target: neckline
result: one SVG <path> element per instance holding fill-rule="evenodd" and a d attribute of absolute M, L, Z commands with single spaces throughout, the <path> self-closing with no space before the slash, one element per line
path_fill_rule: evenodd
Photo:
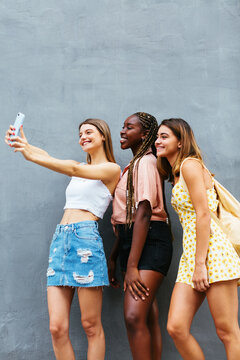
<path fill-rule="evenodd" d="M 111 197 L 112 200 L 113 198 L 113 196 L 107 186 L 104 184 L 102 180 L 98 179 L 91 179 L 78 177 L 81 179 L 89 180 L 93 180 L 100 181 L 104 186 L 107 190 L 108 192 Z M 87 163 L 86 162 L 83 162 L 79 163 L 79 165 L 87 165 Z"/>
<path fill-rule="evenodd" d="M 183 177 L 182 172 L 181 169 L 184 162 L 185 161 L 188 159 L 191 159 L 199 161 L 202 165 L 203 167 L 208 173 L 211 178 L 212 186 L 211 188 L 205 190 L 208 191 L 214 189 L 214 182 L 213 177 L 211 173 L 205 165 L 205 164 L 198 159 L 193 157 L 189 157 L 191 156 L 187 157 L 182 161 L 182 162 L 180 166 L 180 170 L 179 179 L 173 186 L 172 190 L 174 189 L 176 185 L 180 182 L 182 177 Z M 183 178 L 183 182 L 186 186 L 188 192 L 188 189 L 186 184 L 184 178 Z M 184 186 L 183 187 L 184 189 Z"/>
<path fill-rule="evenodd" d="M 130 166 L 131 161 L 130 161 L 127 166 L 123 169 L 121 176 L 122 177 L 128 170 Z M 153 153 L 151 148 L 149 148 L 146 153 L 141 157 L 144 157 L 145 156 Z M 141 160 L 142 158 L 138 159 L 137 158 L 136 162 Z M 134 165 L 135 167 L 135 164 Z"/>
<path fill-rule="evenodd" d="M 79 177 L 73 176 L 75 177 L 71 177 L 74 178 L 82 180 L 87 180 L 96 181 L 100 181 L 103 186 L 104 186 L 108 193 L 108 195 L 112 196 L 111 197 L 112 200 L 113 198 L 113 197 L 110 191 L 106 185 L 105 185 L 101 179 L 92 179 Z"/>
<path fill-rule="evenodd" d="M 173 191 L 176 186 L 176 185 L 180 183 L 180 179 L 179 178 L 178 182 L 173 185 L 172 190 Z M 214 183 L 211 188 L 207 189 L 204 189 L 208 192 L 210 190 L 214 190 Z M 185 186 L 182 186 L 184 190 L 185 190 L 184 187 Z M 187 188 L 188 194 L 189 192 Z"/>

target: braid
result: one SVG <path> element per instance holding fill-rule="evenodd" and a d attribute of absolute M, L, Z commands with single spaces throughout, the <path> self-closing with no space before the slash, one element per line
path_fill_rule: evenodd
<path fill-rule="evenodd" d="M 132 217 L 135 210 L 136 210 L 134 193 L 133 176 L 133 171 L 136 160 L 140 161 L 140 160 L 147 151 L 154 143 L 157 133 L 158 129 L 158 125 L 157 121 L 155 117 L 147 113 L 142 112 L 138 112 L 133 115 L 136 115 L 143 126 L 144 130 L 148 130 L 146 137 L 143 142 L 138 151 L 133 158 L 130 163 L 128 172 L 127 185 L 127 198 L 126 217 L 126 221 L 129 227 L 131 226 L 132 222 Z"/>

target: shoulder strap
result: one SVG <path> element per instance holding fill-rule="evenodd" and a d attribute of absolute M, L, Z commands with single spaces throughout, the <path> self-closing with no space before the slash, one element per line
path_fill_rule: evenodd
<path fill-rule="evenodd" d="M 179 182 L 181 178 L 182 185 L 183 184 L 187 189 L 187 186 L 183 177 L 182 172 L 182 166 L 185 161 L 191 159 L 191 160 L 195 160 L 199 162 L 200 162 L 204 169 L 206 169 L 206 170 L 210 176 L 212 180 L 212 186 L 214 186 L 215 185 L 214 180 L 214 178 L 210 171 L 208 169 L 203 162 L 199 159 L 191 157 L 186 157 L 188 158 L 185 158 L 181 164 L 180 169 L 180 177 Z"/>
<path fill-rule="evenodd" d="M 210 176 L 212 181 L 212 186 L 214 186 L 215 185 L 214 180 L 214 176 L 213 175 L 205 165 L 206 164 L 202 163 L 203 166 L 206 170 Z"/>
<path fill-rule="evenodd" d="M 182 175 L 182 167 L 184 163 L 188 160 L 195 160 L 199 162 L 203 165 L 203 162 L 199 159 L 192 157 L 188 157 L 186 158 L 182 161 L 182 162 L 180 166 L 180 175 Z"/>
<path fill-rule="evenodd" d="M 189 157 L 185 158 L 182 162 L 180 166 L 180 173 L 179 182 L 181 182 L 186 191 L 187 190 L 188 192 L 188 189 L 183 176 L 182 173 L 182 167 L 184 163 L 185 162 L 190 159 L 192 160 L 196 160 L 200 162 L 202 164 L 203 164 L 201 160 L 193 157 Z"/>

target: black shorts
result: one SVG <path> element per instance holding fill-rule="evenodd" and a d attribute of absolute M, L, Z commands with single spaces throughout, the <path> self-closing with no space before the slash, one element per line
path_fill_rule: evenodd
<path fill-rule="evenodd" d="M 151 270 L 159 272 L 165 276 L 166 276 L 171 263 L 172 255 L 172 238 L 169 226 L 166 222 L 160 221 L 151 221 L 148 232 L 146 241 L 139 261 L 138 268 L 140 270 Z M 133 229 L 134 223 L 130 228 L 123 224 L 119 224 L 118 227 L 119 231 L 120 243 L 120 266 L 122 272 L 126 272 L 127 265 L 129 254 L 131 249 Z"/>

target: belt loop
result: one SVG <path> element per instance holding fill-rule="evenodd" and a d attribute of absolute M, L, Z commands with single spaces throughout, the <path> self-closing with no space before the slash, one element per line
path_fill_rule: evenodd
<path fill-rule="evenodd" d="M 72 231 L 73 233 L 74 228 L 74 224 L 73 223 L 71 225 Z"/>

